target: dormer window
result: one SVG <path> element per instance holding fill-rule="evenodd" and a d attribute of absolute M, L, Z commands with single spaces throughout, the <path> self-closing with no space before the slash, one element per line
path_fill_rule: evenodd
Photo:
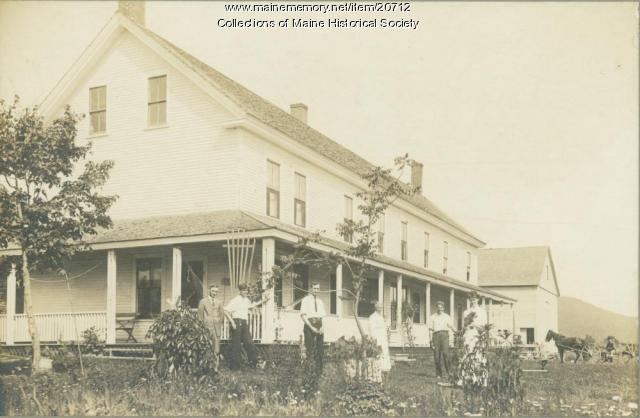
<path fill-rule="evenodd" d="M 89 106 L 90 124 L 89 134 L 94 135 L 101 134 L 106 132 L 106 86 L 101 86 L 99 87 L 90 88 Z"/>
<path fill-rule="evenodd" d="M 152 77 L 148 79 L 148 127 L 162 126 L 166 124 L 167 85 L 167 79 L 166 75 L 161 75 L 163 76 Z"/>

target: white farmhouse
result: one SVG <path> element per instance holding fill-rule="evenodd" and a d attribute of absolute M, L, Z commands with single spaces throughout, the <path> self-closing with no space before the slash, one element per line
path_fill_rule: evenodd
<path fill-rule="evenodd" d="M 237 293 L 237 257 L 231 254 L 233 230 L 243 230 L 246 246 L 253 248 L 247 268 L 252 278 L 272 267 L 303 235 L 320 230 L 327 231 L 320 250 L 341 250 L 346 244 L 336 231 L 336 223 L 358 214 L 356 194 L 366 186 L 361 177 L 372 165 L 307 124 L 307 106 L 295 103 L 287 113 L 144 27 L 144 2 L 121 2 L 119 9 L 40 106 L 48 120 L 57 116 L 68 103 L 74 111 L 88 115 L 79 125 L 79 140 L 93 140 L 93 159 L 116 161 L 104 193 L 120 195 L 111 212 L 115 227 L 91 239 L 92 252 L 78 256 L 68 275 L 74 277 L 69 291 L 60 276 L 34 276 L 33 302 L 42 341 L 75 340 L 74 321 L 81 330 L 94 326 L 103 330 L 108 344 L 130 340 L 119 318 L 132 316 L 134 340 L 142 343 L 152 320 L 179 298 L 195 307 L 207 286 L 215 282 L 226 301 Z M 402 343 L 396 320 L 406 302 L 417 306 L 413 329 L 416 345 L 428 346 L 427 319 L 440 299 L 458 322 L 466 304 L 465 295 L 472 290 L 479 292 L 486 306 L 514 304 L 514 299 L 478 285 L 478 251 L 485 243 L 470 233 L 421 195 L 394 203 L 379 226 L 380 254 L 370 261 L 376 272 L 366 288 L 367 298 L 384 300 L 384 314 L 392 328 L 392 345 Z M 326 326 L 326 341 L 358 333 L 352 316 L 352 302 L 341 298 L 352 277 L 340 266 L 334 271 L 299 270 L 300 278 L 276 284 L 270 302 L 251 317 L 253 338 L 263 343 L 298 341 L 303 328 L 296 305 L 312 281 L 319 281 L 330 313 Z M 20 309 L 20 288 L 14 292 L 15 273 L 8 276 L 7 315 L 1 321 L 1 339 L 8 344 L 29 341 L 25 318 Z M 413 166 L 412 183 L 421 185 L 422 165 Z M 16 249 L 0 250 L 0 255 L 18 254 Z M 366 303 L 361 314 L 368 315 Z"/>
<path fill-rule="evenodd" d="M 514 328 L 524 344 L 530 344 L 543 342 L 549 329 L 558 332 L 558 302 L 560 295 L 557 279 L 550 248 L 545 246 L 538 247 L 506 248 L 485 249 L 480 250 L 478 258 L 479 272 L 479 283 L 482 288 L 492 290 L 516 299 L 515 308 Z"/>

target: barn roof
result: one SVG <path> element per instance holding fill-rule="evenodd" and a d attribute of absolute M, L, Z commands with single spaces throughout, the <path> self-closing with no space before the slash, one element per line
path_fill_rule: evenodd
<path fill-rule="evenodd" d="M 479 251 L 478 260 L 478 281 L 481 286 L 535 286 L 539 285 L 547 256 L 548 254 L 550 258 L 550 248 L 546 246 L 537 246 L 533 247 L 505 248 L 484 249 Z"/>

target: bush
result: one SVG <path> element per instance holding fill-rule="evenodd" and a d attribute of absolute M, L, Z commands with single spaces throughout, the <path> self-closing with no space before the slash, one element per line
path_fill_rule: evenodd
<path fill-rule="evenodd" d="M 89 328 L 82 332 L 83 343 L 82 348 L 82 352 L 85 354 L 89 354 L 100 355 L 104 354 L 105 344 L 99 337 L 96 327 L 92 326 L 93 327 Z"/>
<path fill-rule="evenodd" d="M 337 415 L 354 415 L 358 416 L 371 415 L 391 415 L 395 412 L 393 408 L 393 403 L 390 397 L 384 390 L 380 384 L 364 380 L 353 380 L 348 382 L 342 391 L 337 395 L 335 404 L 339 410 L 333 412 Z"/>
<path fill-rule="evenodd" d="M 154 321 L 147 334 L 147 338 L 153 338 L 153 351 L 156 356 L 155 371 L 159 376 L 181 373 L 198 378 L 202 378 L 213 375 L 216 360 L 214 354 L 213 343 L 209 333 L 203 322 L 198 319 L 196 313 L 184 306 L 180 306 L 175 309 L 165 311 Z"/>

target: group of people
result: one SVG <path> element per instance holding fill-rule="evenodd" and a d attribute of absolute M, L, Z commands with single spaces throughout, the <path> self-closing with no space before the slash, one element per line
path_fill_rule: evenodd
<path fill-rule="evenodd" d="M 246 354 L 249 365 L 255 367 L 258 361 L 257 351 L 249 327 L 248 320 L 249 310 L 266 302 L 267 298 L 253 303 L 248 296 L 248 287 L 244 284 L 239 284 L 239 293 L 225 305 L 217 298 L 218 286 L 210 285 L 208 295 L 199 302 L 198 316 L 208 329 L 213 341 L 213 347 L 216 360 L 216 370 L 220 353 L 220 342 L 222 335 L 222 326 L 225 316 L 229 324 L 231 336 L 231 352 L 230 365 L 232 369 L 238 369 L 242 362 L 242 346 Z M 318 295 L 320 288 L 319 283 L 313 283 L 308 293 L 300 302 L 300 315 L 304 325 L 303 330 L 306 359 L 316 372 L 322 372 L 324 355 L 324 335 L 323 320 L 327 314 L 322 300 Z M 478 305 L 478 295 L 474 292 L 469 295 L 469 308 L 463 312 L 464 324 L 463 337 L 464 353 L 461 361 L 464 365 L 458 376 L 460 384 L 467 379 L 483 379 L 482 372 L 484 353 L 476 348 L 481 328 L 488 323 L 486 311 Z M 452 319 L 444 310 L 446 304 L 442 301 L 437 301 L 435 314 L 431 315 L 428 325 L 431 343 L 435 356 L 436 377 L 440 379 L 450 374 L 449 348 L 451 336 L 456 332 Z M 374 380 L 381 380 L 383 375 L 391 369 L 391 361 L 388 342 L 387 325 L 383 316 L 383 306 L 381 302 L 377 302 L 368 322 L 370 338 L 380 346 L 381 353 L 376 362 Z"/>
<path fill-rule="evenodd" d="M 462 332 L 463 350 L 456 373 L 456 384 L 461 385 L 468 382 L 484 384 L 487 378 L 485 353 L 478 343 L 482 329 L 488 322 L 487 315 L 485 309 L 478 305 L 478 295 L 475 291 L 468 295 L 469 306 L 463 313 L 463 328 Z M 444 312 L 445 305 L 444 301 L 436 301 L 436 313 L 431 316 L 428 324 L 429 328 L 431 346 L 434 350 L 436 374 L 436 379 L 447 378 L 452 372 L 450 362 L 449 346 L 456 329 L 450 316 Z"/>
<path fill-rule="evenodd" d="M 258 360 L 257 352 L 249 327 L 248 320 L 249 310 L 262 304 L 267 301 L 252 302 L 248 296 L 248 287 L 241 283 L 238 287 L 239 294 L 228 302 L 224 308 L 221 300 L 217 299 L 218 289 L 217 285 L 211 285 L 207 296 L 200 301 L 198 308 L 198 317 L 205 325 L 209 332 L 212 339 L 215 359 L 215 368 L 217 372 L 220 355 L 220 341 L 222 337 L 222 326 L 225 316 L 229 324 L 231 335 L 231 369 L 238 369 L 242 361 L 241 348 L 244 347 L 249 365 L 254 368 Z"/>

